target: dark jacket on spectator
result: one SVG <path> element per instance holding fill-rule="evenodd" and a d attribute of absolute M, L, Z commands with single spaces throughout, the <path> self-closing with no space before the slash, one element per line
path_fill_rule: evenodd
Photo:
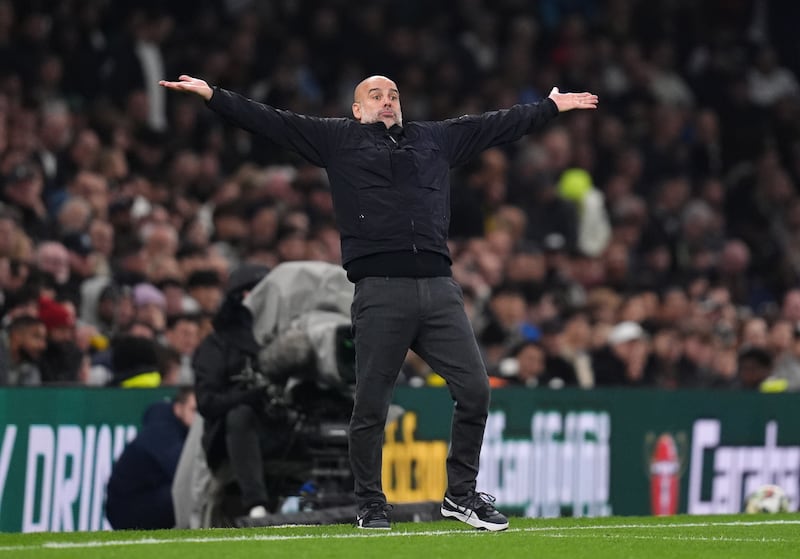
<path fill-rule="evenodd" d="M 605 387 L 648 386 L 652 384 L 652 363 L 649 358 L 646 362 L 640 379 L 632 379 L 628 376 L 626 363 L 616 355 L 610 346 L 605 346 L 591 353 L 592 365 L 595 375 L 595 385 L 598 387 Z"/>
<path fill-rule="evenodd" d="M 243 289 L 252 288 L 257 279 L 266 275 L 266 270 L 254 265 L 245 265 L 233 273 L 229 279 L 226 297 L 213 320 L 214 329 L 201 343 L 195 352 L 192 365 L 195 375 L 195 388 L 198 410 L 205 421 L 202 442 L 208 464 L 213 469 L 219 466 L 227 455 L 225 436 L 226 430 L 226 415 L 234 407 L 255 401 L 266 401 L 265 388 L 256 388 L 236 378 L 246 367 L 248 360 L 255 366 L 260 347 L 253 334 L 253 319 L 249 309 L 241 303 Z"/>
<path fill-rule="evenodd" d="M 171 490 L 172 482 L 188 429 L 174 413 L 171 402 L 158 402 L 148 407 L 143 416 L 142 428 L 136 438 L 127 445 L 113 467 L 107 488 L 106 516 L 114 529 L 165 529 L 174 527 L 175 521 Z"/>

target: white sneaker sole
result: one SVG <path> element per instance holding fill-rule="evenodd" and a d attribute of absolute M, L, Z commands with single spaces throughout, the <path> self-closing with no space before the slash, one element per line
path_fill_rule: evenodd
<path fill-rule="evenodd" d="M 357 527 L 358 529 L 369 530 L 391 530 L 391 527 L 369 527 L 363 526 L 359 524 Z"/>
<path fill-rule="evenodd" d="M 457 511 L 450 510 L 442 506 L 441 511 L 442 516 L 456 519 L 476 528 L 491 531 L 501 531 L 508 528 L 508 522 L 501 524 L 487 522 L 482 520 L 473 514 L 466 515 Z"/>

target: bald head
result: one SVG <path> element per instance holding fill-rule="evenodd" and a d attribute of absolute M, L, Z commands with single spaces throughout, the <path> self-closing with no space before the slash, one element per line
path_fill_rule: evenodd
<path fill-rule="evenodd" d="M 354 102 L 358 102 L 363 101 L 369 91 L 374 88 L 382 89 L 387 88 L 394 89 L 397 93 L 397 86 L 392 80 L 384 76 L 378 75 L 373 75 L 361 81 L 354 89 Z"/>
<path fill-rule="evenodd" d="M 402 125 L 402 114 L 398 89 L 395 82 L 384 76 L 375 75 L 367 78 L 358 84 L 354 91 L 354 98 L 352 109 L 354 117 L 363 124 L 368 124 L 382 121 L 388 128 L 395 124 Z"/>

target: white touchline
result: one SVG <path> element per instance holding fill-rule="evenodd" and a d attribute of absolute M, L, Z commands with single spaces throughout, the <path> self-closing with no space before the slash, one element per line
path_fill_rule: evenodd
<path fill-rule="evenodd" d="M 468 536 L 485 536 L 491 533 L 501 538 L 503 533 L 514 533 L 539 532 L 542 537 L 553 537 L 560 538 L 575 537 L 558 532 L 628 529 L 715 527 L 773 525 L 800 525 L 800 520 L 766 520 L 761 521 L 704 522 L 655 524 L 613 524 L 582 526 L 510 528 L 503 532 L 492 533 L 475 530 L 437 530 L 404 532 L 400 531 L 377 533 L 366 533 L 360 532 L 349 534 L 323 535 L 317 534 L 291 535 L 265 535 L 261 534 L 219 537 L 147 538 L 128 540 L 118 540 L 75 542 L 43 542 L 30 545 L 0 546 L 0 552 L 40 549 L 71 549 L 173 544 L 192 543 L 257 542 L 268 541 L 286 541 L 316 539 L 357 539 L 383 537 L 423 537 L 456 534 Z M 620 535 L 615 538 L 628 537 L 635 539 L 647 539 L 743 542 L 787 542 L 783 539 L 704 537 L 680 536 L 676 537 L 640 536 L 624 536 Z M 544 532 L 555 532 L 550 535 Z M 592 537 L 588 535 L 580 537 Z"/>
<path fill-rule="evenodd" d="M 656 536 L 620 534 L 603 534 L 602 539 L 650 540 L 667 541 L 686 541 L 738 543 L 787 543 L 791 541 L 784 538 L 750 538 L 715 536 L 694 536 L 674 535 Z M 540 533 L 537 537 L 560 539 L 587 538 L 597 538 L 597 536 L 588 534 Z"/>
<path fill-rule="evenodd" d="M 613 529 L 670 528 L 682 528 L 736 526 L 779 525 L 793 525 L 800 524 L 800 520 L 766 520 L 764 521 L 747 521 L 713 522 L 677 523 L 659 524 L 611 524 L 607 525 L 573 526 L 558 527 L 556 526 L 523 528 L 518 530 L 527 532 L 536 531 L 562 531 L 585 530 L 596 530 L 601 529 L 606 530 Z"/>

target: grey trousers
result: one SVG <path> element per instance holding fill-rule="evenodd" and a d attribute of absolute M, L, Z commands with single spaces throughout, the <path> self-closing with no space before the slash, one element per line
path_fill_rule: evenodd
<path fill-rule="evenodd" d="M 455 494 L 463 494 L 475 489 L 480 454 L 490 399 L 488 378 L 471 325 L 466 315 L 460 286 L 450 277 L 418 278 L 367 277 L 357 282 L 351 312 L 355 336 L 357 382 L 354 408 L 350 424 L 349 441 L 350 459 L 355 481 L 355 494 L 359 505 L 386 501 L 381 482 L 382 447 L 385 422 L 395 383 L 408 349 L 413 349 L 436 372 L 444 378 L 455 403 L 451 431 L 451 445 L 447 460 L 448 490 Z"/>

